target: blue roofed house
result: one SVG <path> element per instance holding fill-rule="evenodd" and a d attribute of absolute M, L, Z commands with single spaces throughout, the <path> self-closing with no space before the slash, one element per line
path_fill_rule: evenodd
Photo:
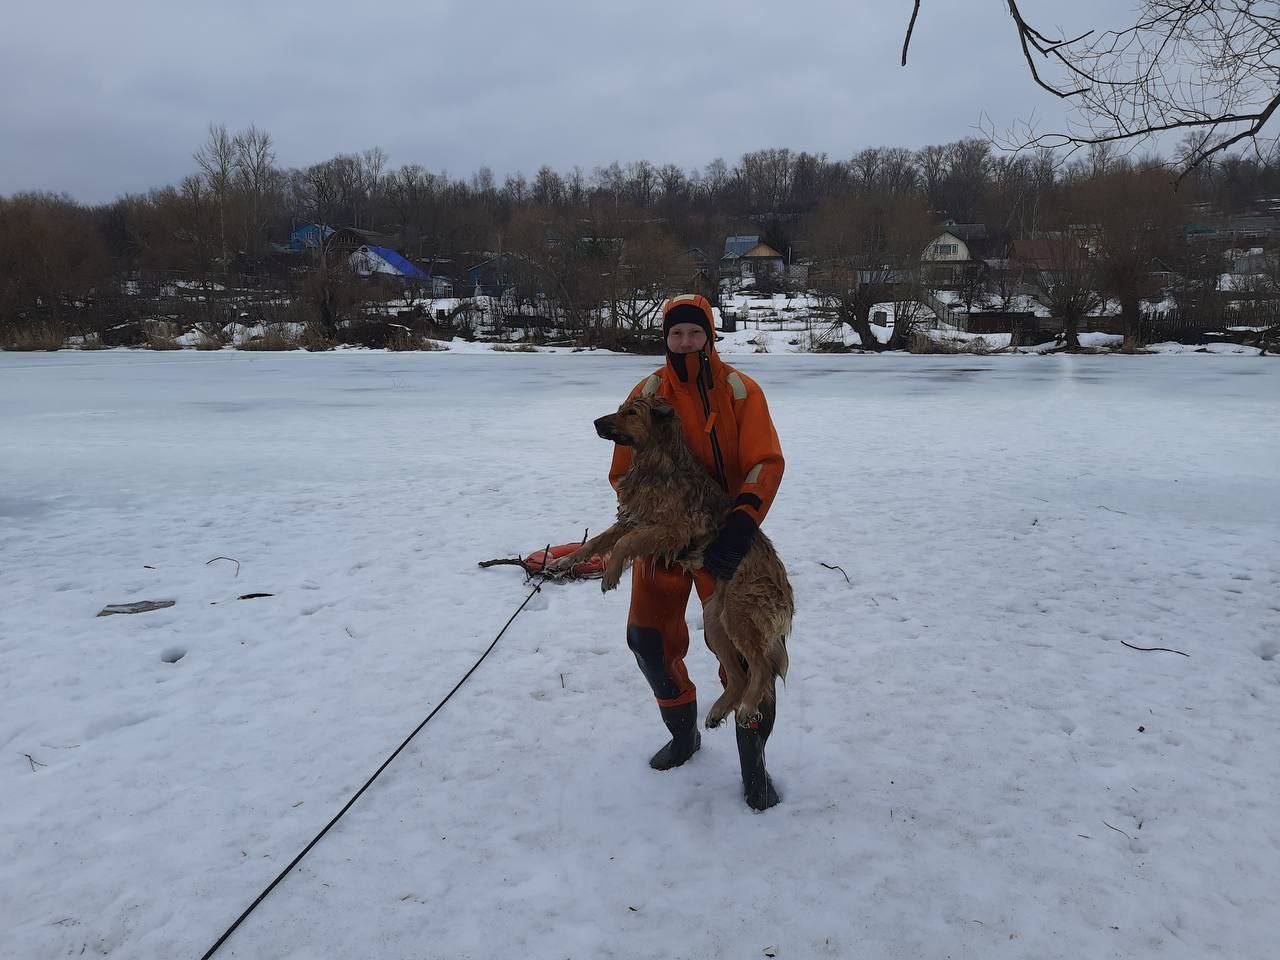
<path fill-rule="evenodd" d="M 423 270 L 395 251 L 385 247 L 366 244 L 360 247 L 351 254 L 348 262 L 354 271 L 363 276 L 375 274 L 401 278 L 406 280 L 426 282 L 430 279 Z"/>
<path fill-rule="evenodd" d="M 330 227 L 314 223 L 309 223 L 294 229 L 290 235 L 287 249 L 292 252 L 301 252 L 305 250 L 320 248 L 323 244 L 335 231 Z"/>

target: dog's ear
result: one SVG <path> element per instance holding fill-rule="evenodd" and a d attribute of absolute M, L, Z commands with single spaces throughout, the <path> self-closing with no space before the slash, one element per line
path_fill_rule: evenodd
<path fill-rule="evenodd" d="M 675 413 L 674 408 L 665 402 L 658 402 L 653 405 L 652 410 L 653 417 L 658 420 L 669 420 L 674 417 Z"/>

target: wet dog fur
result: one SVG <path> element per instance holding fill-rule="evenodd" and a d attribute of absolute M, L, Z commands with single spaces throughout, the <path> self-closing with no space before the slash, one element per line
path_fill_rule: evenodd
<path fill-rule="evenodd" d="M 617 412 L 594 421 L 600 437 L 633 448 L 632 466 L 619 482 L 617 523 L 556 564 L 568 566 L 597 555 L 608 555 L 601 588 L 605 592 L 615 588 L 628 564 L 656 560 L 692 571 L 701 566 L 702 553 L 720 530 L 731 509 L 730 499 L 691 452 L 674 409 L 663 399 L 642 397 L 625 402 Z M 769 538 L 759 530 L 731 581 L 719 581 L 704 607 L 704 636 L 725 672 L 726 688 L 707 713 L 706 727 L 717 727 L 734 710 L 739 723 L 748 724 L 760 718 L 760 705 L 775 698 L 775 680 L 786 675 L 788 659 L 785 643 L 794 613 L 794 598 L 787 574 Z"/>

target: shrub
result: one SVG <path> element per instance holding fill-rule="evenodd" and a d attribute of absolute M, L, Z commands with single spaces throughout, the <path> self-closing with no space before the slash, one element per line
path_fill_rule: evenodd
<path fill-rule="evenodd" d="M 146 345 L 146 337 L 142 324 L 137 321 L 127 321 L 102 330 L 98 336 L 103 346 L 114 347 L 122 346 L 129 347 Z"/>
<path fill-rule="evenodd" d="M 145 344 L 147 349 L 162 351 L 178 350 L 182 349 L 182 345 L 177 342 L 171 325 L 166 323 L 156 323 L 148 325 L 144 328 Z"/>
<path fill-rule="evenodd" d="M 855 348 L 846 344 L 839 340 L 822 340 L 815 342 L 813 348 L 814 352 L 821 353 L 849 353 L 853 352 Z"/>
<path fill-rule="evenodd" d="M 284 324 L 270 324 L 265 327 L 263 335 L 241 344 L 239 349 L 254 351 L 288 351 L 298 349 L 299 345 L 299 338 L 293 332 L 289 326 Z"/>
<path fill-rule="evenodd" d="M 419 351 L 445 351 L 449 348 L 445 345 L 420 334 L 415 330 L 399 324 L 390 324 L 386 339 L 386 350 L 398 352 Z"/>
<path fill-rule="evenodd" d="M 4 350 L 19 351 L 57 351 L 64 345 L 66 333 L 64 326 L 54 321 L 39 320 L 15 323 L 6 326 L 0 341 Z"/>
<path fill-rule="evenodd" d="M 986 355 L 992 351 L 991 343 L 980 336 L 971 340 L 957 339 L 937 339 L 922 331 L 917 331 L 911 337 L 908 348 L 910 353 L 921 354 L 934 354 L 955 355 L 959 354 Z"/>
<path fill-rule="evenodd" d="M 304 324 L 300 332 L 294 335 L 294 343 L 309 352 L 325 352 L 333 349 L 335 345 L 335 339 L 328 334 L 319 322 L 311 321 Z"/>
<path fill-rule="evenodd" d="M 206 330 L 200 327 L 197 332 L 201 335 L 194 345 L 195 350 L 208 351 L 212 351 L 221 350 L 225 343 L 224 337 L 220 332 L 216 337 Z"/>

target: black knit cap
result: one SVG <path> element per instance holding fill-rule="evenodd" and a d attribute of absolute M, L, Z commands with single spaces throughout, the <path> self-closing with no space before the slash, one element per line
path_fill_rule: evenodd
<path fill-rule="evenodd" d="M 709 342 L 714 342 L 714 334 L 709 317 L 701 308 L 693 304 L 680 304 L 673 307 L 665 314 L 663 325 L 663 335 L 664 339 L 669 333 L 672 326 L 681 323 L 693 323 L 701 327 L 706 334 Z"/>
<path fill-rule="evenodd" d="M 694 303 L 680 303 L 671 307 L 664 315 L 663 328 L 663 346 L 669 364 L 681 382 L 688 382 L 690 373 L 686 359 L 690 355 L 673 353 L 666 344 L 666 339 L 673 324 L 690 323 L 698 325 L 707 335 L 707 353 L 714 352 L 715 337 L 709 314 Z M 700 360 L 695 374 L 701 375 L 702 365 Z"/>

